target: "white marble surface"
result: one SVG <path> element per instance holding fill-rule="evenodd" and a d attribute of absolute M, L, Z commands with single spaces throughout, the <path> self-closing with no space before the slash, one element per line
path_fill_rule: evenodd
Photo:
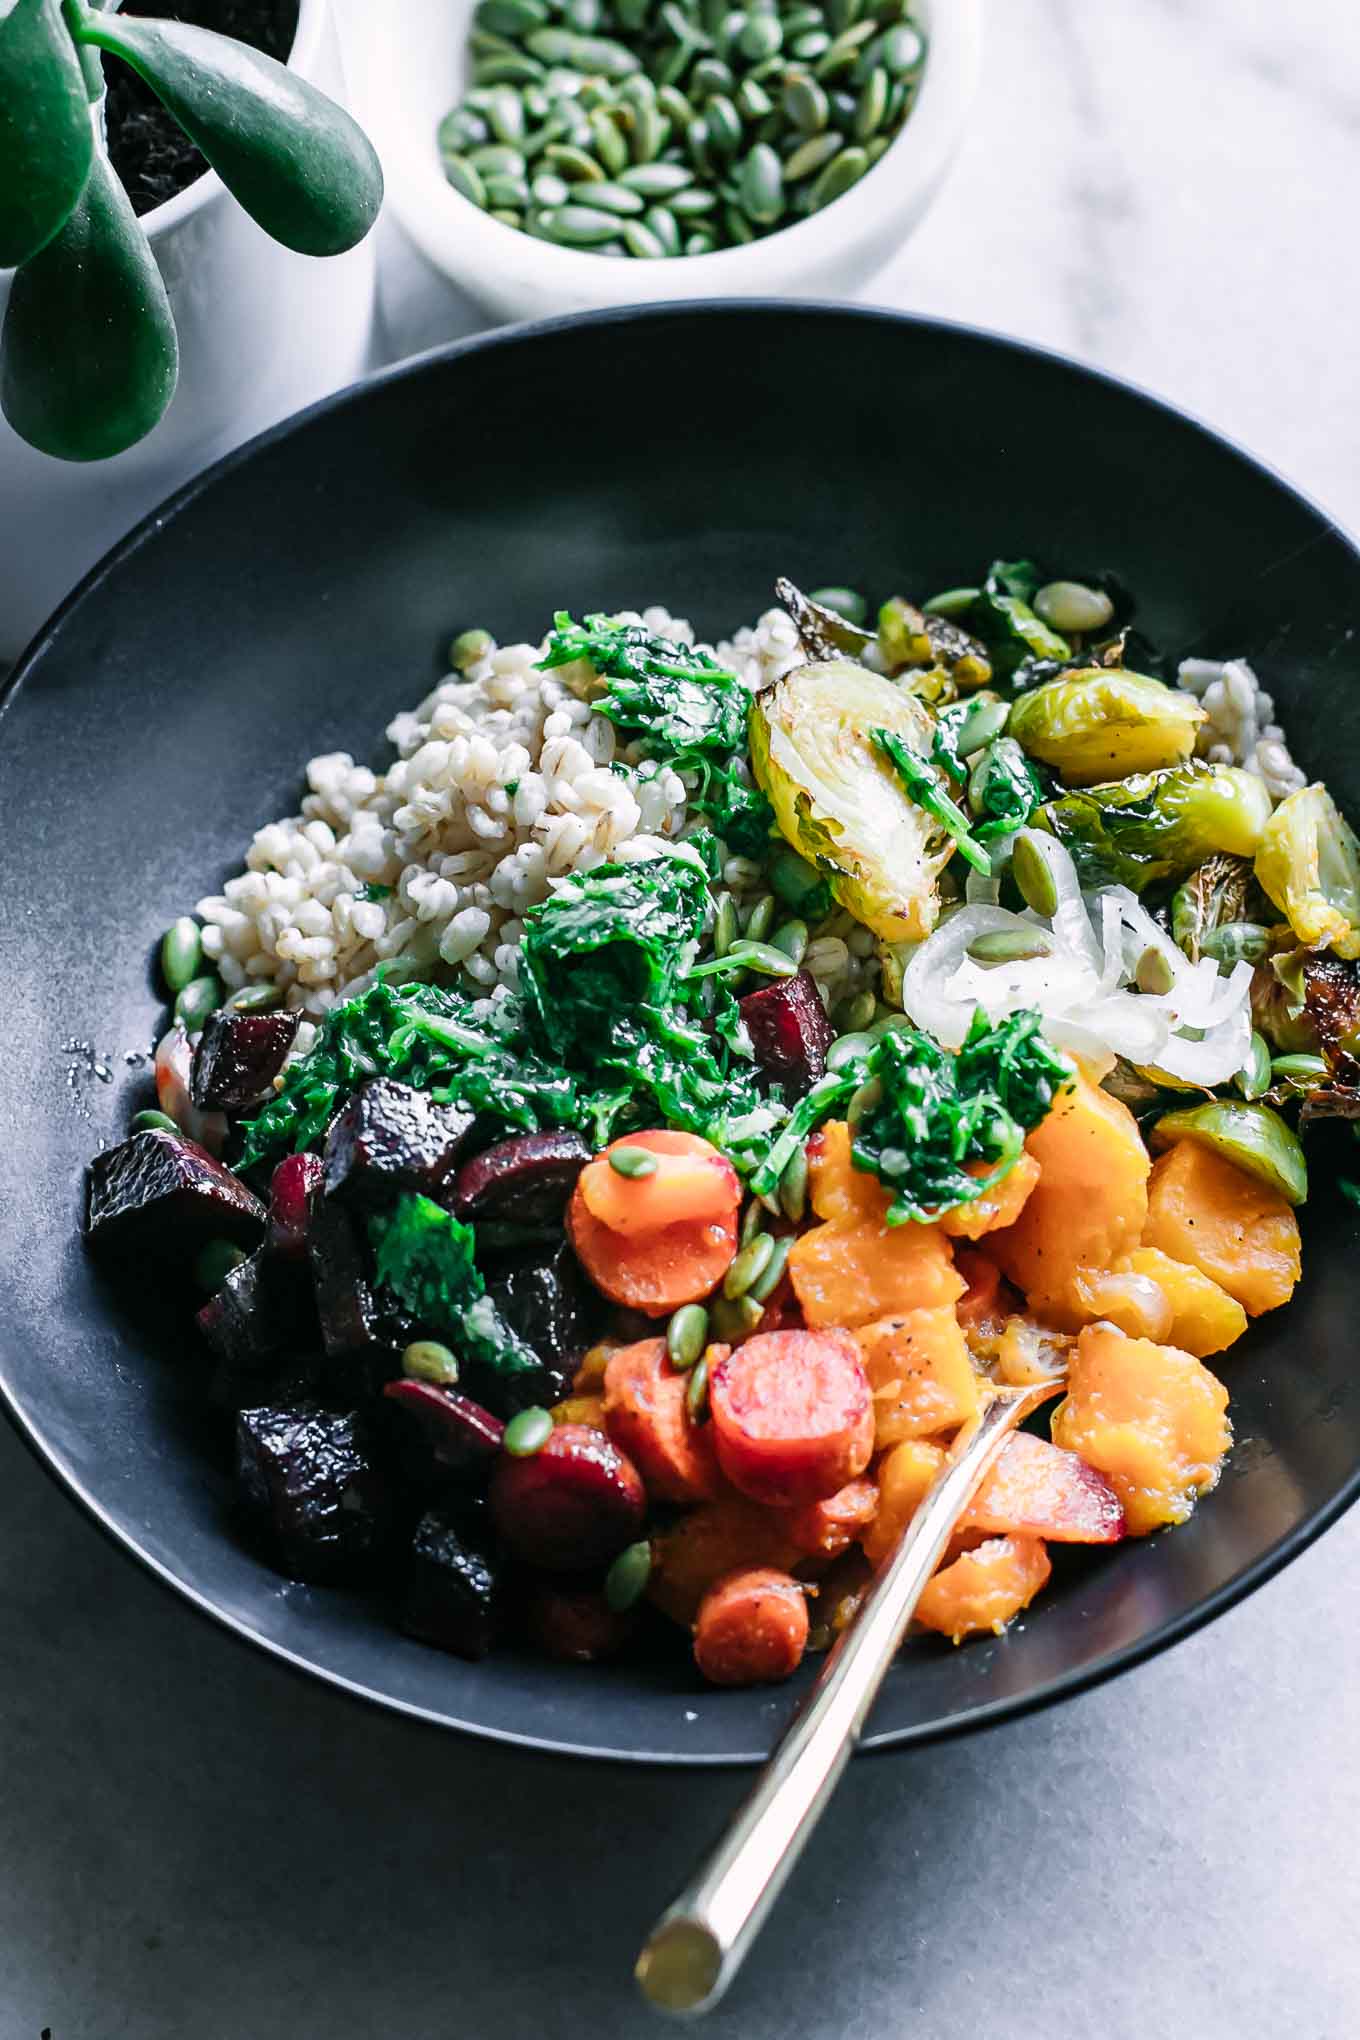
<path fill-rule="evenodd" d="M 343 1705 L 200 1625 L 94 1535 L 5 1434 L 0 1434 L 0 1835 L 0 2040 L 472 2040 L 632 2040 L 660 2030 L 635 2004 L 626 1975 L 640 1932 L 740 1791 L 737 1778 L 612 1774 L 461 1744 Z M 857 1765 L 712 2033 L 742 2040 L 1048 2039 L 1068 2032 L 1124 2040 L 1172 2031 L 1199 2040 L 1348 2040 L 1360 2030 L 1360 1964 L 1353 1921 L 1360 1816 L 1355 1599 L 1360 1517 L 1352 1516 L 1250 1602 L 1160 1660 L 1061 1710 L 942 1750 Z M 1354 220 L 1360 200 L 1360 47 L 1349 0 L 996 0 L 976 131 L 935 214 L 877 291 L 883 300 L 1015 330 L 1137 378 L 1240 437 L 1360 526 L 1355 360 L 1360 311 Z M 471 323 L 390 234 L 384 249 L 398 345 L 423 345 Z"/>

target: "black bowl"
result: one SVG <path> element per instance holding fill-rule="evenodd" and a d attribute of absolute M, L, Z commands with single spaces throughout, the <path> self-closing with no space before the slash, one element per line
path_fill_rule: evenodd
<path fill-rule="evenodd" d="M 538 635 L 549 613 L 664 601 L 715 635 L 769 605 L 774 577 L 917 592 L 970 579 L 990 557 L 1028 552 L 1115 570 L 1140 596 L 1139 622 L 1169 653 L 1245 654 L 1275 694 L 1302 761 L 1360 808 L 1360 708 L 1350 636 L 1360 605 L 1360 556 L 1323 514 L 1231 445 L 1142 394 L 1052 356 L 954 327 L 861 310 L 744 303 L 596 315 L 464 343 L 395 370 L 258 441 L 170 500 L 93 573 L 19 664 L 0 724 L 0 896 L 4 900 L 0 1035 L 2 1381 L 11 1416 L 46 1464 L 131 1553 L 238 1634 L 343 1688 L 430 1720 L 542 1747 L 655 1761 L 752 1761 L 767 1749 L 790 1695 L 703 1690 L 681 1651 L 610 1669 L 566 1668 L 510 1653 L 473 1667 L 405 1639 L 361 1596 L 283 1583 L 233 1536 L 221 1463 L 200 1418 L 200 1362 L 189 1327 L 166 1337 L 95 1276 L 77 1237 L 84 1165 L 97 1143 L 119 1137 L 162 1013 L 149 963 L 162 928 L 235 868 L 254 827 L 294 808 L 303 761 L 332 748 L 376 755 L 384 722 L 432 683 L 452 631 L 483 622 L 503 638 Z M 909 1646 L 890 1675 L 872 1724 L 874 1744 L 911 1743 L 991 1722 L 1095 1681 L 1183 1635 L 1261 1582 L 1338 1515 L 1360 1487 L 1360 1388 L 1351 1355 L 1355 1213 L 1324 1192 L 1308 1208 L 1302 1290 L 1225 1358 L 1238 1442 L 1220 1487 L 1179 1532 L 1064 1563 L 1054 1585 L 1013 1633 L 955 1650 L 930 1640 Z"/>

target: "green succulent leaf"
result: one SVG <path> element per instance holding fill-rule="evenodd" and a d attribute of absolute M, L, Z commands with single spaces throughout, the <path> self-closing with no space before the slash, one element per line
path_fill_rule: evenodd
<path fill-rule="evenodd" d="M 41 451 L 72 462 L 110 458 L 144 437 L 161 418 L 175 392 L 179 351 L 173 317 L 162 278 L 125 192 L 102 153 L 96 152 L 83 192 L 60 232 L 16 272 L 0 342 L 0 407 L 18 434 Z"/>
<path fill-rule="evenodd" d="M 94 150 L 89 101 L 79 61 L 55 0 L 0 0 L 0 268 L 23 264 L 48 244 L 69 218 L 89 175 Z"/>
<path fill-rule="evenodd" d="M 332 100 L 271 57 L 225 37 L 186 24 L 86 10 L 80 18 L 80 39 L 120 56 L 148 83 L 244 208 L 273 239 L 301 253 L 322 257 L 342 253 L 361 241 L 376 220 L 383 198 L 383 178 L 376 152 L 356 122 Z"/>

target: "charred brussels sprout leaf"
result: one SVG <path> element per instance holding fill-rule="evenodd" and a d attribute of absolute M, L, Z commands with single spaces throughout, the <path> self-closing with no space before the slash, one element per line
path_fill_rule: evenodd
<path fill-rule="evenodd" d="M 1008 730 L 1026 752 L 1050 766 L 1070 785 L 1087 785 L 1182 763 L 1190 757 L 1205 712 L 1190 694 L 1123 669 L 1091 667 L 1045 682 L 1015 703 Z"/>
<path fill-rule="evenodd" d="M 969 781 L 969 801 L 975 815 L 974 834 L 981 843 L 1024 827 L 1044 799 L 1045 788 L 1017 742 L 1007 735 L 992 744 L 974 768 Z"/>
<path fill-rule="evenodd" d="M 900 686 L 847 660 L 797 668 L 752 704 L 750 731 L 752 766 L 787 842 L 827 878 L 838 901 L 876 933 L 889 940 L 920 939 L 930 932 L 938 912 L 937 877 L 953 850 L 952 839 L 906 790 L 896 771 L 873 742 L 870 731 L 887 730 L 925 764 L 930 756 L 934 728 L 928 711 Z"/>
<path fill-rule="evenodd" d="M 1048 800 L 1035 819 L 1059 838 L 1073 856 L 1083 887 L 1118 882 L 1137 890 L 1159 881 L 1179 882 L 1216 851 L 1240 857 L 1253 857 L 1270 814 L 1270 797 L 1260 779 L 1240 768 L 1193 763 L 1163 771 L 1137 774 L 1110 784 L 1070 790 Z"/>
<path fill-rule="evenodd" d="M 1043 622 L 1029 605 L 1040 583 L 1039 570 L 1029 561 L 993 563 L 982 589 L 959 621 L 983 643 L 996 678 L 1012 686 L 1034 684 L 1031 669 L 1035 662 L 1061 664 L 1068 660 L 1072 652 L 1067 640 Z"/>
<path fill-rule="evenodd" d="M 1180 1139 L 1192 1139 L 1209 1148 L 1295 1206 L 1305 1202 L 1309 1190 L 1304 1152 L 1298 1137 L 1279 1114 L 1264 1104 L 1216 1100 L 1164 1115 L 1153 1126 L 1151 1138 L 1154 1148 L 1165 1148 Z"/>
<path fill-rule="evenodd" d="M 1316 783 L 1287 796 L 1265 825 L 1256 855 L 1256 877 L 1269 898 L 1284 913 L 1300 942 L 1312 948 L 1328 948 L 1347 961 L 1360 957 L 1360 843 L 1322 784 Z"/>
<path fill-rule="evenodd" d="M 1171 930 L 1175 941 L 1192 961 L 1198 961 L 1206 939 L 1219 927 L 1247 919 L 1247 907 L 1253 891 L 1251 864 L 1242 858 L 1217 854 L 1202 863 L 1178 889 L 1171 902 Z"/>

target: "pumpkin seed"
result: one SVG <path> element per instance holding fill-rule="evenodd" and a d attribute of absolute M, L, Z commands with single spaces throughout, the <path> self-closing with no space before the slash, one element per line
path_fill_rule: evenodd
<path fill-rule="evenodd" d="M 721 1295 L 715 1299 L 710 1312 L 712 1331 L 717 1340 L 727 1343 L 735 1343 L 756 1329 L 763 1315 L 763 1307 L 747 1294 L 731 1299 Z"/>
<path fill-rule="evenodd" d="M 485 193 L 480 177 L 470 162 L 464 157 L 455 153 L 445 153 L 441 159 L 445 178 L 459 194 L 477 207 L 485 207 Z"/>
<path fill-rule="evenodd" d="M 263 982 L 241 988 L 227 999 L 225 1009 L 235 1013 L 253 1014 L 277 1010 L 283 1003 L 283 994 L 277 985 Z"/>
<path fill-rule="evenodd" d="M 622 1177 L 629 1179 L 640 1179 L 649 1177 L 657 1172 L 659 1165 L 657 1156 L 649 1150 L 635 1145 L 622 1144 L 609 1148 L 607 1157 L 610 1167 Z"/>
<path fill-rule="evenodd" d="M 629 146 L 618 124 L 603 109 L 597 109 L 589 115 L 594 155 L 611 176 L 628 166 L 630 158 Z"/>
<path fill-rule="evenodd" d="M 694 179 L 692 170 L 685 166 L 673 163 L 651 162 L 632 166 L 618 174 L 618 182 L 637 192 L 645 199 L 663 200 L 693 185 Z"/>
<path fill-rule="evenodd" d="M 667 251 L 658 236 L 640 220 L 628 219 L 622 223 L 621 234 L 630 254 L 639 259 L 666 259 Z"/>
<path fill-rule="evenodd" d="M 981 590 L 976 587 L 960 587 L 944 590 L 921 605 L 925 613 L 939 616 L 949 619 L 957 618 L 966 612 L 979 597 Z"/>
<path fill-rule="evenodd" d="M 132 1116 L 129 1129 L 132 1134 L 148 1131 L 162 1131 L 178 1135 L 180 1130 L 175 1120 L 164 1112 L 154 1109 L 143 1109 Z"/>
<path fill-rule="evenodd" d="M 589 192 L 589 204 L 592 209 L 597 208 L 614 214 L 632 216 L 641 214 L 644 209 L 644 201 L 638 193 L 619 183 L 611 181 L 601 181 L 591 184 Z"/>
<path fill-rule="evenodd" d="M 744 1247 L 762 1231 L 767 1209 L 754 1196 L 748 1204 L 742 1219 L 739 1235 L 739 1246 Z"/>
<path fill-rule="evenodd" d="M 815 75 L 822 80 L 830 79 L 851 69 L 863 44 L 875 36 L 877 28 L 873 21 L 862 21 L 856 23 L 837 36 L 815 64 Z"/>
<path fill-rule="evenodd" d="M 793 1223 L 801 1222 L 806 1210 L 809 1169 L 805 1145 L 799 1145 L 780 1176 L 777 1195 L 780 1207 L 786 1217 Z"/>
<path fill-rule="evenodd" d="M 661 202 L 678 218 L 684 219 L 704 216 L 716 210 L 720 201 L 714 192 L 695 187 L 675 192 Z"/>
<path fill-rule="evenodd" d="M 1295 1053 L 1276 1056 L 1271 1062 L 1271 1076 L 1273 1081 L 1302 1089 L 1314 1089 L 1326 1082 L 1330 1074 L 1329 1065 L 1323 1057 L 1311 1054 Z"/>
<path fill-rule="evenodd" d="M 174 1002 L 174 1018 L 191 1037 L 202 1031 L 207 1019 L 221 1004 L 222 987 L 214 975 L 202 975 L 194 978 L 180 989 Z"/>
<path fill-rule="evenodd" d="M 504 175 L 523 176 L 526 168 L 525 159 L 519 150 L 498 142 L 484 145 L 468 152 L 467 160 L 484 180 L 491 176 Z"/>
<path fill-rule="evenodd" d="M 1011 876 L 1027 906 L 1034 912 L 1050 919 L 1058 907 L 1058 892 L 1055 878 L 1047 858 L 1034 833 L 1023 829 L 1018 834 L 1012 847 L 1010 865 Z"/>
<path fill-rule="evenodd" d="M 810 203 L 813 211 L 820 210 L 848 192 L 868 168 L 868 159 L 863 148 L 852 147 L 844 150 L 829 163 L 816 180 L 810 195 Z"/>
<path fill-rule="evenodd" d="M 1222 968 L 1230 968 L 1241 960 L 1255 964 L 1264 960 L 1270 948 L 1270 932 L 1259 924 L 1246 921 L 1223 923 L 1208 933 L 1201 941 L 1201 954 L 1208 956 Z"/>
<path fill-rule="evenodd" d="M 743 211 L 735 202 L 728 202 L 724 207 L 723 217 L 729 239 L 738 244 L 748 244 L 755 239 L 755 230 Z"/>
<path fill-rule="evenodd" d="M 690 1372 L 686 1393 L 686 1410 L 691 1421 L 697 1424 L 706 1420 L 708 1413 L 709 1360 L 706 1353 L 695 1364 Z"/>
<path fill-rule="evenodd" d="M 472 17 L 477 27 L 506 38 L 515 38 L 545 24 L 549 17 L 549 11 L 543 0 L 481 0 Z"/>
<path fill-rule="evenodd" d="M 1147 945 L 1138 958 L 1134 975 L 1139 990 L 1152 995 L 1164 995 L 1172 990 L 1175 982 L 1175 972 L 1170 960 L 1156 943 Z"/>
<path fill-rule="evenodd" d="M 679 1308 L 669 1320 L 666 1335 L 667 1352 L 671 1365 L 682 1372 L 694 1365 L 705 1351 L 708 1335 L 708 1313 L 702 1304 L 690 1303 Z"/>
<path fill-rule="evenodd" d="M 609 1609 L 616 1614 L 624 1614 L 635 1605 L 647 1588 L 652 1568 L 651 1542 L 643 1539 L 630 1544 L 614 1559 L 605 1576 L 604 1596 Z"/>
<path fill-rule="evenodd" d="M 857 1030 L 841 1035 L 831 1045 L 826 1054 L 826 1069 L 833 1073 L 837 1073 L 868 1054 L 874 1045 L 875 1037 L 867 1031 Z"/>
<path fill-rule="evenodd" d="M 1268 1045 L 1259 1033 L 1253 1032 L 1246 1062 L 1232 1081 L 1240 1094 L 1249 1101 L 1260 1097 L 1270 1086 L 1272 1074 L 1271 1052 Z"/>
<path fill-rule="evenodd" d="M 684 254 L 689 258 L 714 252 L 717 245 L 714 235 L 706 229 L 696 229 L 687 236 L 684 245 Z"/>
<path fill-rule="evenodd" d="M 748 1293 L 753 1301 L 763 1304 L 773 1292 L 783 1275 L 793 1243 L 792 1236 L 784 1235 L 774 1241 L 772 1254 L 763 1271 L 751 1284 Z"/>
<path fill-rule="evenodd" d="M 786 38 L 792 37 L 824 27 L 826 18 L 823 8 L 812 5 L 801 5 L 787 9 L 783 16 Z"/>
<path fill-rule="evenodd" d="M 488 204 L 493 210 L 519 209 L 527 206 L 529 199 L 529 188 L 526 179 L 506 176 L 494 176 L 483 180 Z"/>
<path fill-rule="evenodd" d="M 802 919 L 792 918 L 774 930 L 770 938 L 772 946 L 785 952 L 796 965 L 801 965 L 809 941 L 809 928 Z"/>
<path fill-rule="evenodd" d="M 491 219 L 516 230 L 521 230 L 523 225 L 523 210 L 512 207 L 491 207 L 488 215 Z"/>
<path fill-rule="evenodd" d="M 775 150 L 766 143 L 757 143 L 746 155 L 739 174 L 740 204 L 749 217 L 758 224 L 771 225 L 780 217 L 785 205 L 783 167 Z"/>
<path fill-rule="evenodd" d="M 888 30 L 882 38 L 880 46 L 880 60 L 894 77 L 903 77 L 916 70 L 920 65 L 925 55 L 925 42 L 919 31 L 912 24 L 902 23 Z"/>
<path fill-rule="evenodd" d="M 182 916 L 173 922 L 162 938 L 160 949 L 161 975 L 168 990 L 177 993 L 190 983 L 199 972 L 203 954 L 201 933 L 197 922 L 191 916 Z"/>
<path fill-rule="evenodd" d="M 814 62 L 823 57 L 831 47 L 832 37 L 824 30 L 816 29 L 800 34 L 790 42 L 790 54 L 801 61 Z"/>
<path fill-rule="evenodd" d="M 544 76 L 544 66 L 531 57 L 517 53 L 512 55 L 499 55 L 483 59 L 479 58 L 474 67 L 475 85 L 489 87 L 504 84 L 523 84 L 536 82 Z"/>
<path fill-rule="evenodd" d="M 526 110 L 523 97 L 508 85 L 497 88 L 492 94 L 486 116 L 492 131 L 502 143 L 511 146 L 517 145 L 523 136 L 526 123 Z"/>
<path fill-rule="evenodd" d="M 768 1233 L 761 1232 L 739 1251 L 729 1266 L 723 1281 L 723 1296 L 730 1300 L 743 1296 L 766 1270 L 774 1251 L 774 1240 Z"/>
<path fill-rule="evenodd" d="M 659 112 L 677 129 L 683 129 L 695 116 L 697 109 L 680 89 L 674 86 L 665 86 L 655 91 L 655 103 Z"/>
<path fill-rule="evenodd" d="M 832 29 L 838 34 L 855 24 L 863 11 L 861 0 L 827 0 L 825 16 Z"/>
<path fill-rule="evenodd" d="M 686 130 L 685 145 L 696 170 L 702 174 L 709 173 L 711 166 L 708 154 L 708 130 L 706 121 L 700 117 L 690 122 Z"/>
<path fill-rule="evenodd" d="M 473 628 L 456 635 L 451 644 L 449 654 L 450 665 L 457 670 L 466 672 L 496 648 L 496 642 L 491 633 L 483 629 Z"/>
<path fill-rule="evenodd" d="M 679 228 L 674 216 L 663 207 L 649 207 L 643 217 L 644 223 L 661 243 L 663 254 L 669 257 L 679 256 L 681 246 Z"/>
<path fill-rule="evenodd" d="M 506 1424 L 502 1439 L 503 1450 L 512 1457 L 532 1457 L 545 1446 L 553 1433 L 554 1425 L 550 1411 L 541 1407 L 531 1407 L 520 1411 Z"/>
<path fill-rule="evenodd" d="M 787 184 L 797 183 L 820 172 L 840 154 L 844 147 L 844 135 L 834 130 L 828 130 L 811 137 L 796 147 L 784 163 L 783 170 L 784 179 Z"/>
<path fill-rule="evenodd" d="M 448 1346 L 433 1340 L 419 1340 L 407 1345 L 402 1354 L 402 1371 L 405 1376 L 443 1386 L 454 1386 L 459 1378 L 459 1366 L 456 1357 Z"/>
<path fill-rule="evenodd" d="M 782 950 L 766 943 L 743 938 L 731 946 L 728 956 L 734 963 L 765 976 L 786 977 L 796 975 L 799 965 Z"/>
<path fill-rule="evenodd" d="M 876 1003 L 873 992 L 865 990 L 857 993 L 841 1001 L 834 1012 L 832 1018 L 838 1029 L 838 1035 L 858 1032 L 868 1027 L 873 1020 Z"/>
<path fill-rule="evenodd" d="M 784 32 L 778 17 L 766 14 L 756 14 L 749 19 L 737 40 L 737 46 L 742 56 L 753 65 L 758 65 L 779 53 L 783 46 Z"/>
<path fill-rule="evenodd" d="M 868 142 L 882 126 L 887 116 L 890 87 L 888 72 L 878 65 L 872 69 L 861 91 L 851 130 L 860 142 Z"/>
<path fill-rule="evenodd" d="M 742 122 L 736 107 L 727 95 L 715 94 L 708 100 L 704 113 L 710 145 L 721 156 L 730 156 L 739 148 L 742 138 Z"/>
<path fill-rule="evenodd" d="M 443 119 L 438 130 L 438 142 L 441 153 L 458 154 L 486 141 L 489 135 L 488 123 L 469 107 L 455 109 Z"/>
<path fill-rule="evenodd" d="M 869 1112 L 873 1111 L 881 1102 L 883 1093 L 881 1081 L 875 1077 L 868 1080 L 855 1091 L 848 1103 L 846 1115 L 848 1125 L 853 1130 Z"/>
<path fill-rule="evenodd" d="M 550 172 L 542 172 L 535 176 L 530 182 L 530 192 L 532 200 L 536 205 L 547 208 L 554 208 L 568 201 L 570 194 L 570 187 L 565 180 Z"/>
<path fill-rule="evenodd" d="M 826 92 L 817 81 L 804 73 L 798 73 L 791 79 L 784 92 L 781 103 L 783 115 L 803 135 L 816 134 L 826 128 L 830 115 L 830 105 Z"/>
<path fill-rule="evenodd" d="M 747 939 L 754 942 L 763 942 L 768 936 L 773 925 L 776 911 L 776 902 L 773 894 L 765 893 L 753 904 L 745 921 L 743 932 Z"/>
<path fill-rule="evenodd" d="M 540 217 L 550 239 L 561 245 L 585 248 L 599 247 L 613 240 L 618 231 L 618 220 L 613 214 L 576 203 L 543 212 Z"/>
<path fill-rule="evenodd" d="M 865 597 L 857 591 L 846 587 L 826 587 L 812 591 L 810 599 L 831 610 L 855 626 L 862 626 L 867 615 L 868 605 Z"/>
<path fill-rule="evenodd" d="M 602 0 L 564 0 L 563 12 L 565 18 L 575 30 L 588 36 L 599 28 L 603 14 Z"/>
<path fill-rule="evenodd" d="M 1114 603 L 1105 591 L 1072 581 L 1055 581 L 1040 588 L 1034 596 L 1033 608 L 1043 621 L 1062 634 L 1087 633 L 1102 629 L 1111 622 L 1114 614 Z"/>
<path fill-rule="evenodd" d="M 986 966 L 992 966 L 1042 957 L 1052 953 L 1052 943 L 1042 931 L 1022 926 L 1017 928 L 988 931 L 976 937 L 966 951 L 971 960 Z"/>
<path fill-rule="evenodd" d="M 762 120 L 774 112 L 774 104 L 770 96 L 759 82 L 748 77 L 737 87 L 735 104 L 739 113 L 745 120 L 753 122 Z"/>
<path fill-rule="evenodd" d="M 547 147 L 544 158 L 561 177 L 571 183 L 605 181 L 605 173 L 601 165 L 584 150 L 573 144 L 556 143 Z"/>

